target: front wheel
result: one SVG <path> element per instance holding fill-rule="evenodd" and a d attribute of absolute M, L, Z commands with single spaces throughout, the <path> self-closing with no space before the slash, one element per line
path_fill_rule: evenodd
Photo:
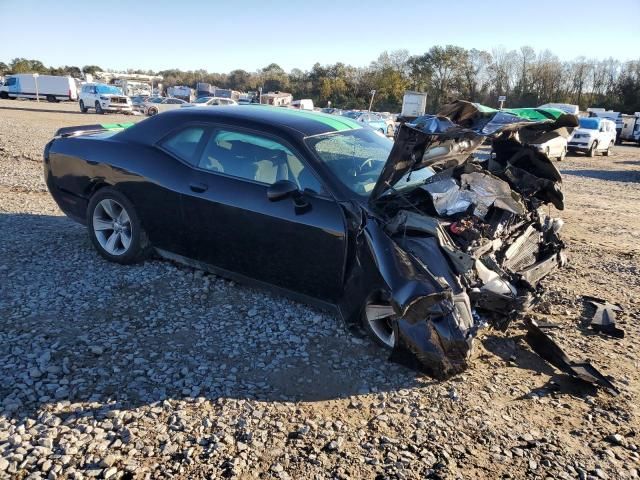
<path fill-rule="evenodd" d="M 87 113 L 88 109 L 85 105 L 83 101 L 81 100 L 80 99 L 79 105 L 80 111 L 83 113 Z"/>
<path fill-rule="evenodd" d="M 604 156 L 609 156 L 610 154 L 610 152 L 614 145 L 614 144 L 613 140 L 608 146 L 607 150 L 604 152 L 603 153 Z"/>
<path fill-rule="evenodd" d="M 594 157 L 596 153 L 598 143 L 596 142 L 598 141 L 594 141 L 592 144 L 590 149 L 588 150 L 587 155 L 589 157 Z"/>
<path fill-rule="evenodd" d="M 95 109 L 97 114 L 104 114 L 104 110 L 103 109 L 98 101 L 96 101 L 95 104 Z"/>
<path fill-rule="evenodd" d="M 94 246 L 103 257 L 113 262 L 124 264 L 132 264 L 144 260 L 149 248 L 149 243 L 133 204 L 119 191 L 108 187 L 100 190 L 91 198 L 87 212 L 87 222 L 90 239 Z"/>
<path fill-rule="evenodd" d="M 148 115 L 151 116 L 156 115 L 158 112 L 156 108 L 150 108 L 148 111 Z"/>
<path fill-rule="evenodd" d="M 379 295 L 375 295 L 367 300 L 362 313 L 362 325 L 371 338 L 378 344 L 386 349 L 392 350 L 395 345 L 395 335 L 393 326 L 397 317 L 391 305 Z"/>
<path fill-rule="evenodd" d="M 8 99 L 8 97 L 9 97 L 7 92 L 3 91 L 1 92 L 0 93 L 0 99 Z"/>

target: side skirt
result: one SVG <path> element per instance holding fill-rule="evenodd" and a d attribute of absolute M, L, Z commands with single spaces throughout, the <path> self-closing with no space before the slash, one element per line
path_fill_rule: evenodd
<path fill-rule="evenodd" d="M 262 290 L 280 295 L 288 298 L 297 302 L 312 306 L 321 310 L 340 316 L 339 308 L 334 304 L 321 300 L 280 287 L 234 272 L 224 269 L 177 254 L 161 249 L 155 247 L 155 250 L 162 258 L 187 266 L 208 272 L 233 281 Z"/>

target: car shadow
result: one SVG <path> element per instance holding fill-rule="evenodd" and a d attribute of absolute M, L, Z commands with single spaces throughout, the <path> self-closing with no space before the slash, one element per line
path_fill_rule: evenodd
<path fill-rule="evenodd" d="M 529 349 L 522 335 L 506 338 L 496 335 L 488 335 L 481 340 L 484 348 L 514 367 L 534 372 L 540 375 L 546 375 L 550 377 L 544 385 L 531 390 L 526 394 L 522 395 L 519 399 L 526 399 L 535 396 L 544 396 L 552 392 L 559 391 L 579 398 L 596 395 L 597 387 L 575 379 L 556 369 L 533 351 Z"/>
<path fill-rule="evenodd" d="M 106 411 L 110 409 L 130 409 L 167 400 L 202 398 L 211 400 L 230 399 L 251 399 L 268 402 L 312 402 L 431 385 L 432 381 L 387 360 L 387 354 L 363 336 L 354 335 L 335 316 L 265 292 L 246 287 L 191 269 L 155 259 L 128 267 L 105 261 L 91 247 L 85 228 L 62 216 L 0 214 L 0 230 L 5 238 L 0 243 L 0 257 L 4 259 L 0 271 L 0 316 L 3 320 L 0 341 L 0 413 L 15 417 L 27 417 L 44 407 L 63 404 L 76 412 Z"/>
<path fill-rule="evenodd" d="M 600 170 L 587 169 L 583 170 L 562 170 L 562 175 L 572 175 L 587 178 L 592 178 L 600 180 L 611 181 L 615 182 L 636 183 L 640 183 L 640 172 L 629 170 Z"/>

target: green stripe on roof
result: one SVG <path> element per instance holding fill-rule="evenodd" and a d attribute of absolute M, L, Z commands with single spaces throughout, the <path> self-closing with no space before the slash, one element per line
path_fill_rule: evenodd
<path fill-rule="evenodd" d="M 561 110 L 553 108 L 516 108 L 514 109 L 506 109 L 502 110 L 526 119 L 534 121 L 554 120 L 558 118 L 565 113 Z"/>
<path fill-rule="evenodd" d="M 125 129 L 130 127 L 134 125 L 134 123 L 132 122 L 129 122 L 125 123 L 111 123 L 101 124 L 100 126 L 104 129 L 110 130 L 113 129 Z"/>

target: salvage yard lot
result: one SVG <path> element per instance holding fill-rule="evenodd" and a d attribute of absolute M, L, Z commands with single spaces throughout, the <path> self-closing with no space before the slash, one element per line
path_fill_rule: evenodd
<path fill-rule="evenodd" d="M 558 165 L 563 173 L 566 202 L 564 236 L 569 248 L 569 265 L 545 281 L 549 292 L 532 316 L 560 325 L 550 333 L 573 359 L 588 358 L 603 374 L 612 376 L 621 393 L 618 397 L 580 385 L 545 363 L 526 346 L 520 321 L 505 333 L 486 330 L 477 339 L 472 368 L 448 381 L 438 383 L 387 361 L 381 351 L 362 335 L 345 329 L 337 318 L 297 303 L 157 259 L 129 268 L 106 262 L 92 249 L 85 229 L 63 216 L 47 192 L 42 179 L 41 153 L 46 142 L 60 126 L 141 120 L 136 116 L 81 114 L 75 105 L 0 100 L 0 477 L 27 477 L 31 471 L 59 478 L 82 475 L 116 478 L 190 478 L 227 476 L 241 478 L 379 478 L 521 478 L 636 477 L 640 458 L 640 313 L 640 147 L 617 147 L 609 157 L 570 156 Z M 619 325 L 626 330 L 625 340 L 608 339 L 579 327 L 586 313 L 582 295 L 601 297 L 624 306 Z"/>

